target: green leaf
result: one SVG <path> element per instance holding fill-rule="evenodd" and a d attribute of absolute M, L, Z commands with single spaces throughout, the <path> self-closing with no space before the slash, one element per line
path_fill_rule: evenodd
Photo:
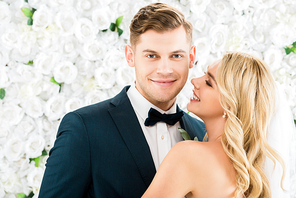
<path fill-rule="evenodd" d="M 191 140 L 190 136 L 189 135 L 184 129 L 180 128 L 178 128 L 184 140 Z"/>
<path fill-rule="evenodd" d="M 33 198 L 34 194 L 32 190 L 29 195 L 28 194 L 27 198 Z"/>
<path fill-rule="evenodd" d="M 24 0 L 24 2 L 28 3 L 28 0 Z"/>
<path fill-rule="evenodd" d="M 118 28 L 121 23 L 123 19 L 123 16 L 121 16 L 117 18 L 116 21 L 116 25 Z"/>
<path fill-rule="evenodd" d="M 32 26 L 33 24 L 33 19 L 31 18 L 29 18 L 27 22 L 27 26 L 28 25 Z"/>
<path fill-rule="evenodd" d="M 17 198 L 26 198 L 26 195 L 23 193 L 17 193 Z"/>
<path fill-rule="evenodd" d="M 292 52 L 291 48 L 287 47 L 285 49 L 286 55 L 288 55 Z"/>
<path fill-rule="evenodd" d="M 32 8 L 32 9 L 32 14 L 34 14 L 34 12 L 38 9 Z"/>
<path fill-rule="evenodd" d="M 33 65 L 33 61 L 31 60 L 29 61 L 28 62 L 26 65 Z"/>
<path fill-rule="evenodd" d="M 294 52 L 296 55 L 296 40 L 293 44 L 288 46 L 284 48 L 287 55 L 291 53 L 292 52 Z"/>
<path fill-rule="evenodd" d="M 40 156 L 47 156 L 48 154 L 46 150 L 45 149 L 42 151 L 42 155 Z"/>
<path fill-rule="evenodd" d="M 118 35 L 121 36 L 122 35 L 123 31 L 122 29 L 118 28 L 117 27 Z"/>
<path fill-rule="evenodd" d="M 107 29 L 105 29 L 100 31 L 104 32 L 107 32 L 109 30 Z"/>
<path fill-rule="evenodd" d="M 116 27 L 116 24 L 115 23 L 111 23 L 109 28 L 111 31 L 115 31 Z"/>
<path fill-rule="evenodd" d="M 33 15 L 32 11 L 28 8 L 21 8 L 22 11 L 26 17 L 30 17 L 30 19 Z"/>
<path fill-rule="evenodd" d="M 60 86 L 62 84 L 57 82 L 56 81 L 53 76 L 50 80 L 50 82 L 51 82 Z"/>
<path fill-rule="evenodd" d="M 40 157 L 38 157 L 34 159 L 35 163 L 35 167 L 39 167 L 40 159 Z"/>
<path fill-rule="evenodd" d="M 1 88 L 0 91 L 0 99 L 2 99 L 3 100 L 5 96 L 5 92 L 6 94 L 5 89 Z"/>
<path fill-rule="evenodd" d="M 195 136 L 194 141 L 199 141 L 197 137 L 196 138 Z"/>
<path fill-rule="evenodd" d="M 296 127 L 296 120 L 294 120 L 295 125 Z"/>

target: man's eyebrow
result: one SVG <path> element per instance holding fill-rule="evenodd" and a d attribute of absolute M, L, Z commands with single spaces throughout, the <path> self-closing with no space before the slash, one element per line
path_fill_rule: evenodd
<path fill-rule="evenodd" d="M 156 51 L 148 49 L 144 49 L 146 50 L 143 50 L 143 52 L 156 53 L 158 53 Z"/>
<path fill-rule="evenodd" d="M 181 49 L 171 52 L 174 54 L 179 53 L 185 53 L 187 52 Z"/>
<path fill-rule="evenodd" d="M 217 84 L 217 83 L 213 75 L 209 72 L 206 73 L 213 79 L 216 84 Z"/>

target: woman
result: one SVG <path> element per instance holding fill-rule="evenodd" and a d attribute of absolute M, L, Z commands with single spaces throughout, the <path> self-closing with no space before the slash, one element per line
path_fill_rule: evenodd
<path fill-rule="evenodd" d="M 280 163 L 285 173 L 285 163 L 281 157 L 267 142 L 267 132 L 270 121 L 275 111 L 275 98 L 276 90 L 275 83 L 265 63 L 257 58 L 243 53 L 234 52 L 225 54 L 222 59 L 209 66 L 207 73 L 200 78 L 196 78 L 191 81 L 194 86 L 193 95 L 187 109 L 201 118 L 204 122 L 207 130 L 208 142 L 183 141 L 175 145 L 168 154 L 159 168 L 157 174 L 143 197 L 192 197 L 203 198 L 262 197 L 266 198 L 271 197 L 271 187 L 263 169 L 266 156 Z M 281 174 L 282 182 L 285 174 Z"/>

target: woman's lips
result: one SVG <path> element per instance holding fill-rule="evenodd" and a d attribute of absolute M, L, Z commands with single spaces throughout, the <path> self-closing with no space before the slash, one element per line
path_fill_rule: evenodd
<path fill-rule="evenodd" d="M 193 92 L 193 98 L 192 96 L 191 100 L 194 101 L 200 102 L 200 98 L 196 95 L 194 91 Z"/>

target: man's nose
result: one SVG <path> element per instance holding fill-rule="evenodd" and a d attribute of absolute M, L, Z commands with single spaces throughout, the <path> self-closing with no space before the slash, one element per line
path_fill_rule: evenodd
<path fill-rule="evenodd" d="M 158 73 L 166 74 L 171 73 L 173 73 L 172 64 L 171 64 L 169 59 L 165 58 L 162 58 L 159 63 L 158 65 L 157 72 Z"/>

